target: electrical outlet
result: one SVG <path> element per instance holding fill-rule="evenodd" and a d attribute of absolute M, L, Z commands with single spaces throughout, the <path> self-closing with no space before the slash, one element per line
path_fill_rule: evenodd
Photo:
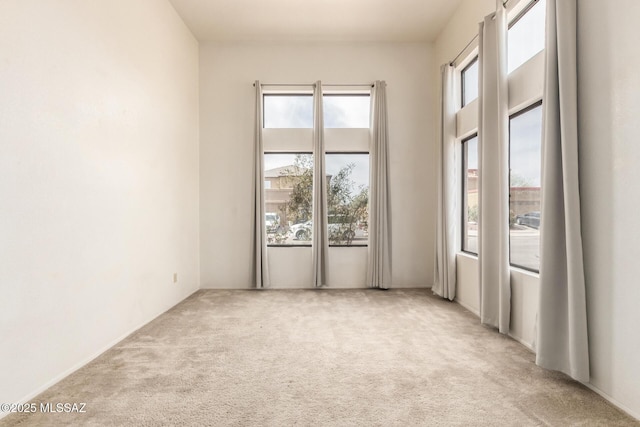
<path fill-rule="evenodd" d="M 179 274 L 175 273 L 173 275 L 173 283 L 177 283 L 178 281 L 178 275 Z"/>

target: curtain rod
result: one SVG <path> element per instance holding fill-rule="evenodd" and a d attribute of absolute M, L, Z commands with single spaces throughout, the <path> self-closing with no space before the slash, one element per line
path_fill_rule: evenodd
<path fill-rule="evenodd" d="M 455 63 L 466 50 L 478 39 L 479 35 L 475 35 L 465 46 L 458 54 L 453 60 L 449 61 L 449 65 L 453 66 Z"/>
<path fill-rule="evenodd" d="M 455 63 L 460 57 L 472 44 L 473 43 L 478 39 L 479 35 L 476 34 L 465 46 L 456 56 L 453 60 L 449 61 L 449 65 L 454 65 Z M 507 7 L 507 4 L 512 0 L 506 0 L 502 2 L 503 7 Z M 533 0 L 534 4 L 537 0 Z"/>
<path fill-rule="evenodd" d="M 304 83 L 300 84 L 298 83 L 294 84 L 278 83 L 261 83 L 260 86 L 315 86 L 315 83 Z M 374 83 L 360 84 L 331 84 L 323 83 L 323 86 L 342 87 L 340 86 L 349 87 L 359 87 L 357 86 L 366 87 L 374 87 Z M 256 83 L 253 83 L 254 88 Z"/>

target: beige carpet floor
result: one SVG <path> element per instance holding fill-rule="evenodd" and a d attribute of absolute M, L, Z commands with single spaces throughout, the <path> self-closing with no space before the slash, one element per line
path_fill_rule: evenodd
<path fill-rule="evenodd" d="M 288 426 L 292 425 L 383 426 L 503 426 L 619 426 L 640 425 L 587 388 L 558 373 L 542 370 L 534 364 L 534 355 L 518 343 L 479 324 L 478 319 L 458 305 L 433 297 L 429 290 L 315 290 L 224 291 L 202 290 L 144 327 L 84 367 L 40 395 L 34 402 L 86 402 L 86 413 L 15 414 L 0 420 L 0 426 L 146 426 L 169 425 L 220 426 Z"/>

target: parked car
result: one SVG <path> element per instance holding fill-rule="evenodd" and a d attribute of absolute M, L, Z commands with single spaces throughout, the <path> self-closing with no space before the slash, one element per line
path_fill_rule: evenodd
<path fill-rule="evenodd" d="M 527 226 L 535 229 L 539 229 L 540 225 L 540 212 L 530 212 L 520 215 L 516 216 L 515 223 L 521 225 Z"/>
<path fill-rule="evenodd" d="M 265 224 L 267 232 L 268 233 L 272 233 L 277 231 L 279 227 L 280 223 L 280 218 L 278 214 L 269 212 L 265 214 Z"/>
<path fill-rule="evenodd" d="M 295 240 L 310 240 L 312 233 L 312 221 L 308 221 L 304 222 L 295 224 L 290 227 L 290 231 L 292 235 Z"/>

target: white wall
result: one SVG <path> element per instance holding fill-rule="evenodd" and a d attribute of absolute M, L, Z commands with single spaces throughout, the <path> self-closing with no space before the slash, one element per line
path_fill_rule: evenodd
<path fill-rule="evenodd" d="M 495 0 L 462 0 L 452 17 L 437 38 L 434 47 L 437 67 L 454 59 L 478 33 L 479 29 L 479 24 L 485 16 L 495 11 L 496 4 Z"/>
<path fill-rule="evenodd" d="M 198 213 L 198 44 L 167 1 L 3 0 L 0 4 L 0 362 L 0 402 L 16 403 L 30 398 L 184 298 L 199 288 Z M 173 283 L 173 273 L 178 273 L 178 284 Z"/>
<path fill-rule="evenodd" d="M 596 0 L 580 0 L 578 12 L 580 173 L 583 238 L 584 242 L 592 381 L 593 385 L 612 398 L 636 417 L 640 418 L 640 310 L 640 289 L 637 264 L 640 257 L 640 228 L 637 218 L 640 189 L 640 147 L 637 142 L 640 134 L 640 100 L 639 96 L 640 80 L 640 52 L 637 47 L 639 32 L 637 18 L 640 14 L 640 3 L 635 0 L 621 0 L 613 4 Z"/>
<path fill-rule="evenodd" d="M 200 58 L 201 116 L 200 180 L 201 220 L 201 286 L 208 288 L 248 288 L 252 286 L 251 257 L 251 224 L 254 91 L 252 84 L 255 79 L 270 83 L 310 83 L 319 79 L 326 83 L 366 83 L 378 79 L 387 81 L 390 137 L 390 169 L 393 241 L 393 282 L 396 287 L 431 286 L 433 274 L 434 219 L 433 208 L 435 193 L 433 162 L 434 113 L 433 108 L 436 92 L 430 83 L 434 80 L 431 46 L 426 44 L 255 44 L 248 43 L 227 44 L 201 44 Z M 309 248 L 269 248 L 273 287 L 308 287 L 310 282 L 311 257 Z M 330 248 L 331 287 L 363 287 L 365 283 L 366 248 Z"/>

